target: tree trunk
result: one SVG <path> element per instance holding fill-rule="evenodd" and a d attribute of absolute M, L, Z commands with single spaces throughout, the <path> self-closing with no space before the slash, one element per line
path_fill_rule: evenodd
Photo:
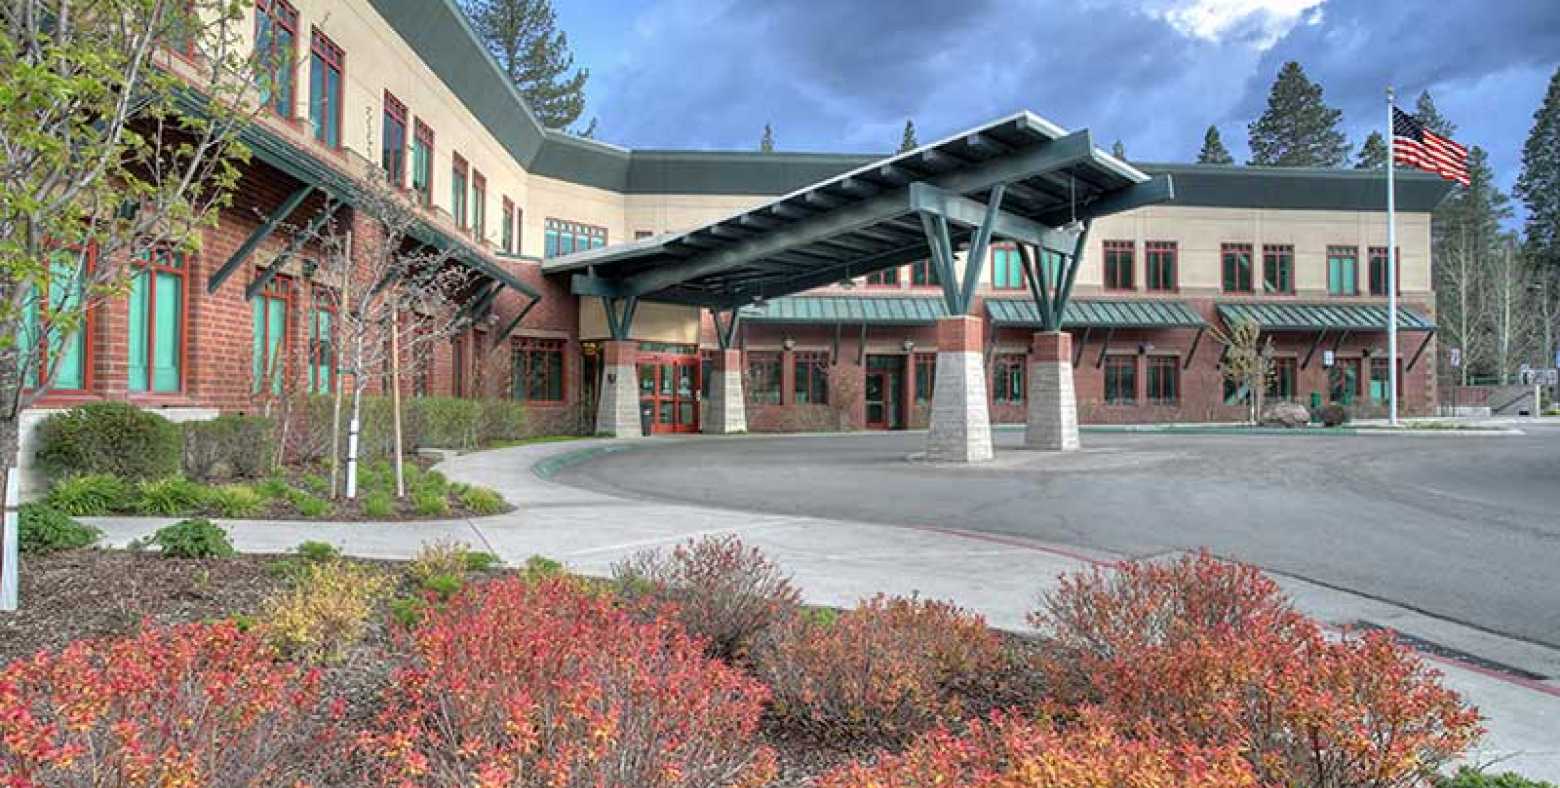
<path fill-rule="evenodd" d="M 390 337 L 391 341 L 390 360 L 391 373 L 390 377 L 394 432 L 394 466 L 396 489 L 396 495 L 398 499 L 405 497 L 405 491 L 403 465 L 401 404 L 399 370 L 399 314 L 392 314 L 391 319 Z"/>
<path fill-rule="evenodd" d="M 331 470 L 331 498 L 336 498 L 339 491 L 341 414 L 343 394 L 340 378 L 339 348 L 334 348 L 333 353 L 332 385 L 334 390 L 333 421 L 330 464 Z M 345 261 L 341 267 L 341 277 L 337 296 L 338 314 L 348 302 L 351 270 L 350 259 L 351 238 L 350 231 L 346 238 L 347 253 Z"/>
<path fill-rule="evenodd" d="M 4 519 L 0 526 L 0 612 L 11 612 L 17 610 L 19 603 L 19 529 L 14 509 L 21 502 L 15 499 L 19 494 L 20 471 L 19 438 L 19 419 L 15 417 L 0 418 L 0 499 L 4 506 Z"/>

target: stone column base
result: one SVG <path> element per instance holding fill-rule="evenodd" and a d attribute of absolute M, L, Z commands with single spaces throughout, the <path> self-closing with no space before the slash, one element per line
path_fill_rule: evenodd
<path fill-rule="evenodd" d="M 637 355 L 637 341 L 610 341 L 603 344 L 604 378 L 598 402 L 596 432 L 599 436 L 624 438 L 643 437 L 640 414 L 636 359 Z"/>
<path fill-rule="evenodd" d="M 712 398 L 708 401 L 707 418 L 701 425 L 701 432 L 709 434 L 739 434 L 747 431 L 742 383 L 743 374 L 742 363 L 742 352 L 738 350 L 718 351 L 717 362 L 710 388 Z"/>
<path fill-rule="evenodd" d="M 1025 441 L 1026 448 L 1055 451 L 1072 451 L 1080 448 L 1080 444 L 1071 352 L 1071 335 L 1065 332 L 1034 333 L 1027 371 L 1028 382 L 1026 396 L 1027 411 Z"/>
<path fill-rule="evenodd" d="M 990 461 L 993 453 L 983 353 L 983 319 L 971 316 L 960 316 L 937 320 L 937 339 L 938 347 L 932 407 L 927 441 L 926 458 L 928 462 L 967 463 Z"/>

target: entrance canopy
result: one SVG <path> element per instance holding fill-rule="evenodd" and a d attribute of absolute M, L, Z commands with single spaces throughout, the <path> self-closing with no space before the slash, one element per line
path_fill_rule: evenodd
<path fill-rule="evenodd" d="M 573 293 L 613 300 L 651 300 L 727 309 L 801 291 L 927 258 L 952 267 L 948 247 L 974 246 L 982 252 L 989 237 L 1002 238 L 1075 257 L 1077 235 L 1056 228 L 1173 198 L 1169 175 L 1152 177 L 1094 147 L 1089 130 L 1069 132 L 1031 113 L 1022 112 L 811 185 L 737 215 L 694 229 L 557 257 L 543 263 L 545 274 L 571 273 Z M 934 221 L 946 231 L 932 233 L 927 222 Z M 944 249 L 933 250 L 932 242 L 940 236 Z"/>

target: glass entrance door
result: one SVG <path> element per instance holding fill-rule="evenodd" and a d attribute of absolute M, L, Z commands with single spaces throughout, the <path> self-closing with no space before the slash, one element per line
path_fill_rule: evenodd
<path fill-rule="evenodd" d="M 868 370 L 865 379 L 865 417 L 867 429 L 888 429 L 890 424 L 889 379 L 888 373 L 880 370 Z"/>
<path fill-rule="evenodd" d="M 639 384 L 641 413 L 648 411 L 651 415 L 651 432 L 656 433 L 697 432 L 698 426 L 699 363 L 697 357 L 688 357 L 657 354 L 641 354 L 639 361 Z"/>

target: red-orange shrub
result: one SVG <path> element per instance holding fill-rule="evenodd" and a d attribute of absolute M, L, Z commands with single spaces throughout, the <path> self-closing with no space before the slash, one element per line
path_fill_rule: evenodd
<path fill-rule="evenodd" d="M 360 736 L 360 745 L 385 784 L 513 786 L 738 786 L 763 784 L 774 772 L 773 754 L 754 741 L 767 690 L 737 670 L 704 656 L 699 642 L 665 616 L 643 620 L 579 584 L 559 577 L 529 581 L 512 578 L 471 586 L 428 614 L 410 634 L 411 662 L 397 670 L 376 728 Z"/>
<path fill-rule="evenodd" d="M 1244 788 L 1257 785 L 1249 766 L 1233 747 L 1213 748 L 1170 745 L 1154 739 L 1133 739 L 1122 736 L 1104 716 L 1086 711 L 1079 723 L 1062 727 L 1017 716 L 996 716 L 989 722 L 973 721 L 964 735 L 956 735 L 941 727 L 923 736 L 901 754 L 883 756 L 872 765 L 854 763 L 837 769 L 818 780 L 817 788 L 929 788 L 936 786 L 967 788 Z"/>
<path fill-rule="evenodd" d="M 73 643 L 58 653 L 42 653 L 0 669 L 0 784 L 68 786 L 270 786 L 301 777 L 303 747 L 320 744 L 318 674 L 276 661 L 274 651 L 257 637 L 239 631 L 231 622 L 145 629 L 135 636 Z"/>
<path fill-rule="evenodd" d="M 676 546 L 669 554 L 658 551 L 641 552 L 612 567 L 621 593 L 630 598 L 643 597 L 672 606 L 679 621 L 692 634 L 706 639 L 711 655 L 727 659 L 746 656 L 755 638 L 771 624 L 795 613 L 800 596 L 787 577 L 756 548 L 746 547 L 737 537 L 728 535 L 708 537 Z"/>
<path fill-rule="evenodd" d="M 963 709 L 959 689 L 975 684 L 1002 667 L 1002 645 L 981 617 L 945 602 L 879 595 L 829 621 L 801 615 L 773 627 L 755 651 L 755 672 L 774 694 L 772 713 L 787 724 L 828 737 L 905 736 L 921 732 L 941 719 L 959 716 Z"/>
<path fill-rule="evenodd" d="M 1253 567 L 1221 562 L 1205 553 L 1166 564 L 1133 562 L 1068 577 L 1030 620 L 1049 638 L 1042 668 L 1055 696 L 1063 702 L 1097 704 L 1132 727 L 1133 732 L 1179 742 L 1240 746 L 1264 783 L 1322 786 L 1364 785 L 1377 786 L 1415 785 L 1473 743 L 1480 733 L 1476 714 L 1412 653 L 1382 634 L 1329 640 L 1319 626 L 1294 610 L 1275 583 Z"/>

